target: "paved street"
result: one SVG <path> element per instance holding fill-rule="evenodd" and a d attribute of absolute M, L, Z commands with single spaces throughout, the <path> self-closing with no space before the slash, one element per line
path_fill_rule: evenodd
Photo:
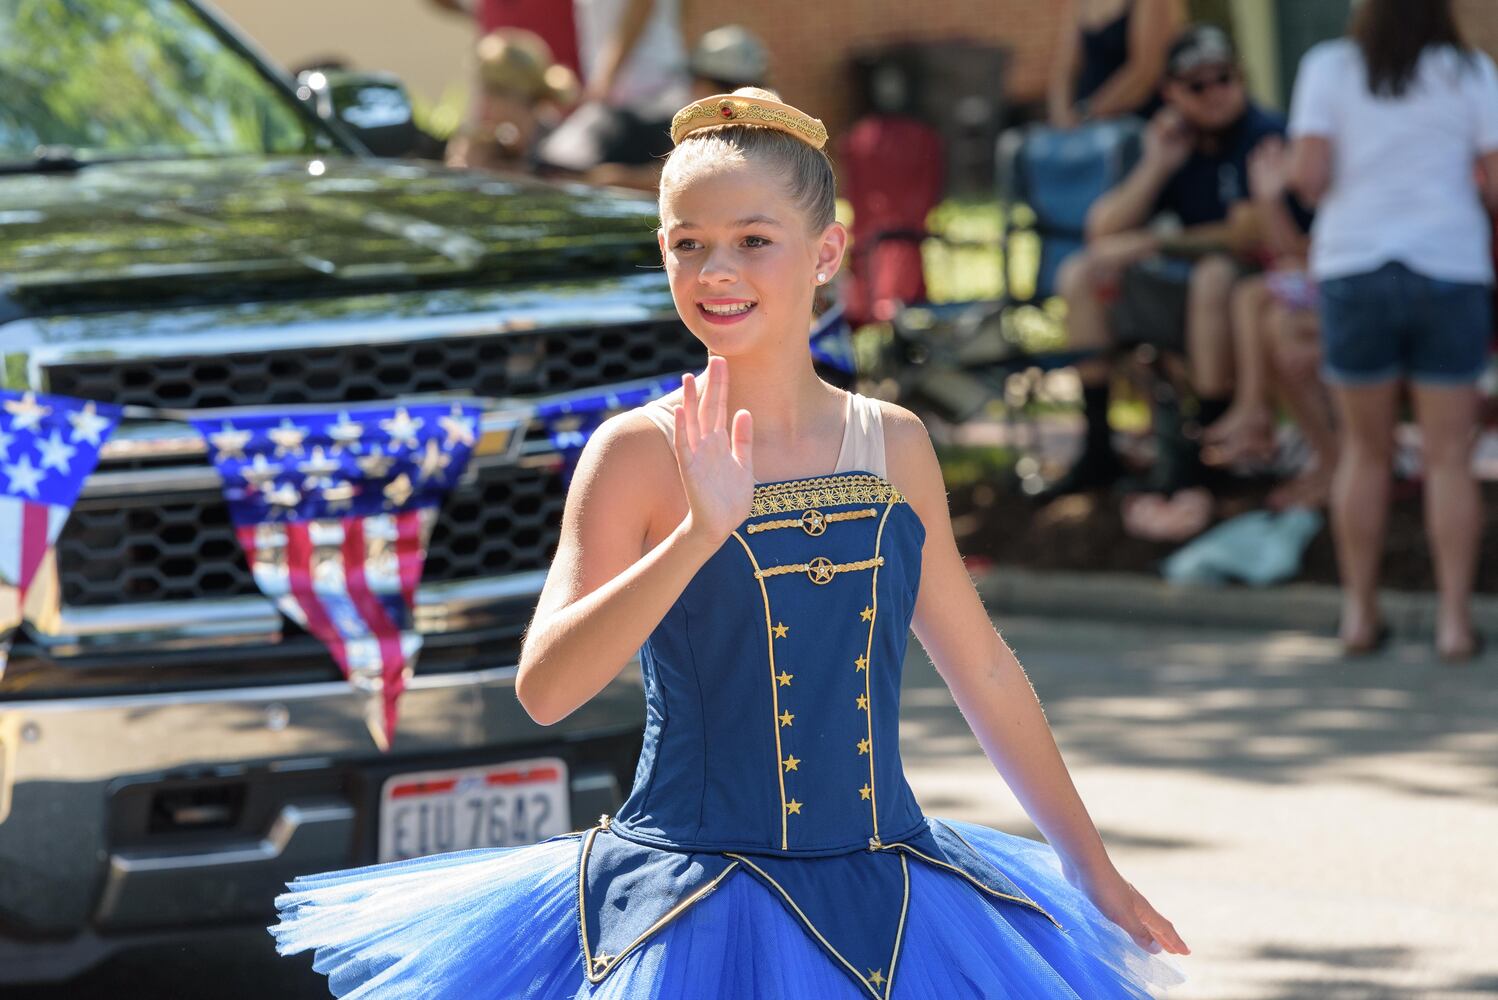
<path fill-rule="evenodd" d="M 1174 920 L 1196 952 L 1181 964 L 1190 978 L 1170 1000 L 1446 1000 L 1498 994 L 1498 715 L 1498 657 L 1467 670 L 1437 667 L 1417 640 L 1398 643 L 1382 658 L 1344 664 L 1330 639 L 1298 633 L 1260 634 L 1019 619 L 1004 630 L 1033 676 L 1079 785 L 1126 875 Z M 255 932 L 201 948 L 117 962 L 79 985 L 14 994 L 19 998 L 324 997 L 320 981 L 303 972 L 307 959 L 270 961 L 269 938 Z M 916 646 L 909 666 L 904 735 L 907 767 L 927 811 L 1033 833 L 959 719 L 949 697 Z"/>
<path fill-rule="evenodd" d="M 1343 663 L 1332 639 L 1296 633 L 1260 634 L 1018 620 L 1002 629 L 1036 684 L 1079 786 L 1124 873 L 1174 921 L 1195 952 L 1181 963 L 1190 980 L 1169 994 L 1173 1000 L 1367 1000 L 1498 996 L 1498 727 L 1498 659 L 1468 670 L 1433 665 L 1423 642 L 1399 643 L 1381 658 Z M 926 809 L 1032 834 L 1017 806 L 982 758 L 931 667 L 917 652 L 910 661 L 904 732 L 908 769 Z"/>

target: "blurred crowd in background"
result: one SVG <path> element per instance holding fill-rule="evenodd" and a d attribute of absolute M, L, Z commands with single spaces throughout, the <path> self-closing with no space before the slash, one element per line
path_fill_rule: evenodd
<path fill-rule="evenodd" d="M 1468 612 L 1480 548 L 1482 498 L 1472 467 L 1493 351 L 1493 209 L 1498 206 L 1498 77 L 1489 56 L 1465 42 L 1451 0 L 1363 0 L 1353 6 L 1345 37 L 1313 46 L 1295 72 L 1288 117 L 1252 98 L 1238 45 L 1220 24 L 1193 23 L 1189 0 L 1060 0 L 1048 86 L 1036 120 L 1011 131 L 984 169 L 998 168 L 1006 287 L 994 303 L 930 304 L 932 212 L 953 194 L 956 122 L 996 119 L 1001 83 L 963 69 L 970 90 L 946 96 L 947 122 L 931 112 L 936 88 L 922 88 L 919 58 L 879 57 L 854 67 L 862 109 L 832 145 L 854 241 L 834 309 L 852 330 L 905 330 L 906 347 L 860 366 L 959 422 L 976 409 L 954 401 L 978 373 L 1001 400 L 1012 375 L 1064 371 L 1075 377 L 1085 430 L 1067 467 L 1029 476 L 1024 488 L 1042 503 L 1089 491 L 1116 499 L 1131 535 L 1196 548 L 1174 567 L 1181 583 L 1223 576 L 1260 584 L 1288 578 L 1328 509 L 1345 596 L 1341 639 L 1349 655 L 1376 649 L 1386 633 L 1375 601 L 1399 423 L 1418 428 L 1420 481 L 1440 603 L 1435 648 L 1449 660 L 1466 660 L 1478 651 Z M 673 112 L 689 100 L 746 86 L 777 86 L 770 46 L 745 25 L 723 24 L 687 39 L 682 0 L 425 0 L 448 15 L 472 21 L 474 88 L 462 125 L 427 151 L 454 166 L 524 173 L 654 191 Z M 1118 389 L 1139 384 L 1142 369 L 1154 433 L 1146 456 L 1120 455 L 1113 417 Z M 1218 525 L 1215 498 L 1238 477 L 1280 477 L 1255 520 Z M 1014 306 L 1050 302 L 1056 340 L 1040 348 L 1015 335 Z M 1016 293 L 1011 238 L 1023 213 L 1040 248 L 1027 295 Z M 931 305 L 920 325 L 908 321 L 912 308 Z"/>

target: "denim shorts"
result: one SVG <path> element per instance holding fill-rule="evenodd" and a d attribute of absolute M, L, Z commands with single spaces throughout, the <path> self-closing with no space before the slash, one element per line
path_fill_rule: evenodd
<path fill-rule="evenodd" d="M 1475 382 L 1486 368 L 1493 331 L 1493 290 L 1487 285 L 1433 279 L 1393 261 L 1372 272 L 1327 280 L 1320 284 L 1324 376 L 1328 382 L 1346 385 L 1372 384 L 1397 379 L 1432 385 L 1457 385 Z"/>

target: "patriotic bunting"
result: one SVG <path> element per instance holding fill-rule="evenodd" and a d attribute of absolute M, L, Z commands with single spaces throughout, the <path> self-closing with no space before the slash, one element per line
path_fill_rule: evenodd
<path fill-rule="evenodd" d="M 118 423 L 121 411 L 117 407 L 55 396 L 0 390 L 0 677 L 4 673 L 8 650 L 17 627 L 28 614 L 28 596 L 41 590 L 41 574 L 50 551 L 82 489 L 84 481 L 97 464 L 100 448 Z"/>
<path fill-rule="evenodd" d="M 233 523 L 259 588 L 289 617 L 324 643 L 353 687 L 366 696 L 366 722 L 379 748 L 388 749 L 396 727 L 398 702 L 422 644 L 414 625 L 415 598 L 438 505 L 461 477 L 479 437 L 479 408 L 455 404 L 346 409 L 322 412 L 256 413 L 191 421 L 209 444 L 210 456 L 220 474 Z"/>
<path fill-rule="evenodd" d="M 655 380 L 629 389 L 583 397 L 575 397 L 539 404 L 533 415 L 543 425 L 550 445 L 561 453 L 563 458 L 562 477 L 564 482 L 569 484 L 582 450 L 592 433 L 613 413 L 636 406 L 669 393 L 682 384 L 679 375 Z"/>
<path fill-rule="evenodd" d="M 378 746 L 387 750 L 396 728 L 398 703 L 423 642 L 414 625 L 414 607 L 430 536 L 441 502 L 459 481 L 480 439 L 483 410 L 478 403 L 362 406 L 333 409 L 231 410 L 198 413 L 121 407 L 79 399 L 0 390 L 0 677 L 15 629 L 57 598 L 47 557 L 111 433 L 124 416 L 186 420 L 201 434 L 220 477 L 229 512 L 258 588 L 288 617 L 324 643 L 354 689 L 364 693 L 366 721 Z M 642 404 L 680 386 L 679 376 L 589 396 L 574 396 L 514 410 L 505 421 L 515 447 L 529 418 L 538 422 L 563 458 L 563 480 L 569 480 L 590 434 L 612 413 Z"/>

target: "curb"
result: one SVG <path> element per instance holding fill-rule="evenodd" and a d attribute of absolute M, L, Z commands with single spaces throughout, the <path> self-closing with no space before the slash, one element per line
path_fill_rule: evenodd
<path fill-rule="evenodd" d="M 997 567 L 974 577 L 978 592 L 991 613 L 1047 617 L 1243 629 L 1294 630 L 1336 634 L 1341 600 L 1339 588 L 1324 585 L 1294 584 L 1264 588 L 1230 586 L 1218 588 L 1178 587 L 1145 575 L 1117 573 L 1041 572 Z M 1385 621 L 1396 635 L 1433 635 L 1436 595 L 1426 592 L 1382 591 L 1379 604 Z M 1498 596 L 1480 594 L 1473 599 L 1473 627 L 1483 634 L 1498 635 Z"/>

